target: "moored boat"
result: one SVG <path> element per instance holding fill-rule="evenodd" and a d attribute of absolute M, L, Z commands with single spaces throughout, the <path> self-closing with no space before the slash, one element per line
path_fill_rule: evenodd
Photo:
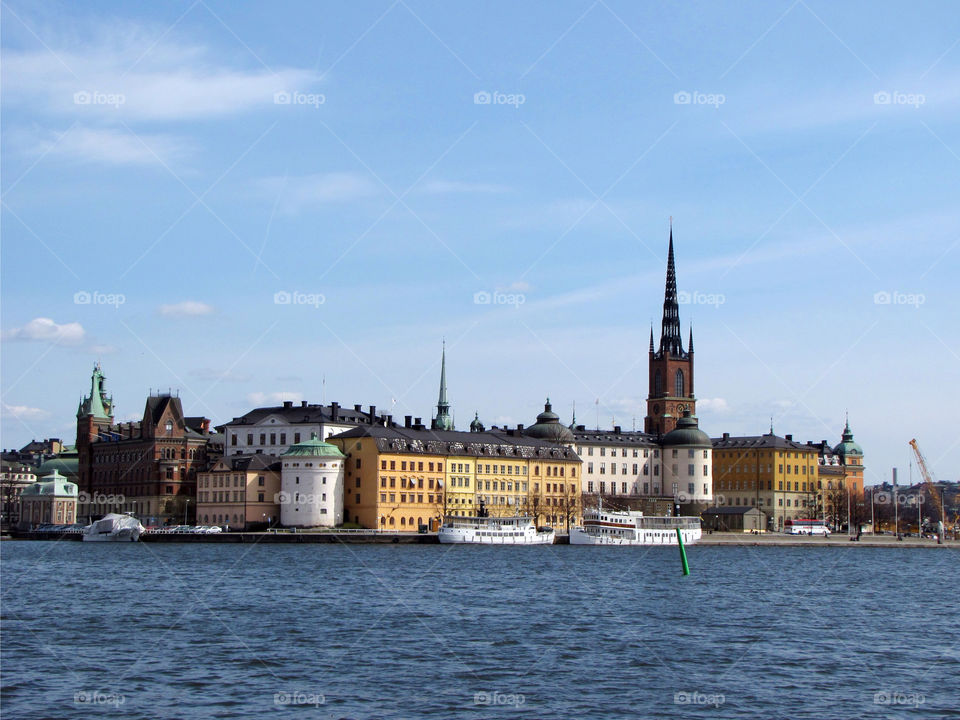
<path fill-rule="evenodd" d="M 646 516 L 640 511 L 608 511 L 601 508 L 584 514 L 583 525 L 571 528 L 569 542 L 574 545 L 676 545 L 678 528 L 685 544 L 696 544 L 702 537 L 700 517 Z"/>
<path fill-rule="evenodd" d="M 140 535 L 144 532 L 144 528 L 137 518 L 129 513 L 122 514 L 110 513 L 99 520 L 93 522 L 84 529 L 83 536 L 83 541 L 99 541 L 134 542 L 139 540 Z"/>
<path fill-rule="evenodd" d="M 555 540 L 555 530 L 548 527 L 537 528 L 531 517 L 525 516 L 503 517 L 460 517 L 448 516 L 438 531 L 439 543 L 450 544 L 532 545 L 553 544 Z"/>

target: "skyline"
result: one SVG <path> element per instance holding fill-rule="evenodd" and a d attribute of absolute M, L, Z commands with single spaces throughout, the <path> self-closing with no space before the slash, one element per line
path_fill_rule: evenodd
<path fill-rule="evenodd" d="M 699 422 L 708 434 L 762 434 L 769 426 L 802 440 L 839 442 L 845 412 L 866 455 L 866 484 L 888 481 L 893 465 L 907 482 L 910 438 L 916 437 L 940 480 L 959 479 L 960 445 L 952 426 L 960 369 L 960 345 L 951 277 L 958 267 L 960 138 L 954 121 L 960 100 L 960 19 L 929 2 L 924 13 L 898 15 L 892 3 L 846 7 L 794 1 L 739 9 L 565 2 L 549 13 L 503 5 L 496 17 L 430 3 L 388 2 L 357 8 L 243 8 L 202 2 L 136 10 L 107 3 L 97 14 L 74 6 L 10 4 L 3 7 L 3 447 L 57 435 L 72 443 L 77 400 L 88 390 L 90 366 L 101 357 L 121 421 L 139 416 L 149 388 L 179 388 L 185 410 L 220 422 L 280 399 L 372 404 L 395 415 L 429 417 L 437 396 L 442 339 L 446 338 L 448 395 L 457 426 L 465 430 L 476 410 L 485 425 L 531 423 L 548 395 L 567 424 L 576 402 L 578 423 L 600 427 L 643 425 L 649 324 L 660 324 L 669 219 L 673 217 L 682 332 L 695 325 Z M 499 291 L 517 304 L 475 304 Z M 80 294 L 123 296 L 117 308 Z"/>

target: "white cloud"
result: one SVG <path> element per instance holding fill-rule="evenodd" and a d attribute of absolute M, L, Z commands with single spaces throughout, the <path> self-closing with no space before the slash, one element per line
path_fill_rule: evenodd
<path fill-rule="evenodd" d="M 378 194 L 380 187 L 364 174 L 332 172 L 295 177 L 271 177 L 260 180 L 258 184 L 264 194 L 273 202 L 279 197 L 279 209 L 286 214 L 296 214 L 303 210 L 323 205 L 348 202 Z"/>
<path fill-rule="evenodd" d="M 266 406 L 278 404 L 287 401 L 298 402 L 303 399 L 302 394 L 298 392 L 288 391 L 282 391 L 278 392 L 256 392 L 250 393 L 246 396 L 249 403 L 256 406 Z"/>
<path fill-rule="evenodd" d="M 425 194 L 477 193 L 486 194 L 490 194 L 505 193 L 510 191 L 509 187 L 497 184 L 487 183 L 476 183 L 457 181 L 436 180 L 425 183 L 419 187 L 418 192 Z"/>
<path fill-rule="evenodd" d="M 96 163 L 108 165 L 156 165 L 173 163 L 192 152 L 190 144 L 172 136 L 160 134 L 134 134 L 127 130 L 89 128 L 76 126 L 61 133 L 49 131 L 15 131 L 16 144 L 27 153 L 38 155 L 48 155 L 75 161 Z"/>
<path fill-rule="evenodd" d="M 697 407 L 698 411 L 705 411 L 720 414 L 729 412 L 730 408 L 725 398 L 703 398 L 697 399 Z"/>
<path fill-rule="evenodd" d="M 60 324 L 49 318 L 40 317 L 32 320 L 22 327 L 9 329 L 3 333 L 3 339 L 17 341 L 48 341 L 68 345 L 74 345 L 82 342 L 85 336 L 85 331 L 81 324 L 76 322 Z"/>
<path fill-rule="evenodd" d="M 206 315 L 214 312 L 214 308 L 208 304 L 197 301 L 187 300 L 173 304 L 165 304 L 160 306 L 160 313 L 165 316 L 186 317 Z"/>
<path fill-rule="evenodd" d="M 43 32 L 45 47 L 31 50 L 7 50 L 3 53 L 5 101 L 43 108 L 52 113 L 97 118 L 106 122 L 152 120 L 177 121 L 234 114 L 260 107 L 274 107 L 274 94 L 280 92 L 307 92 L 319 82 L 317 71 L 293 68 L 277 68 L 274 72 L 258 67 L 251 69 L 232 67 L 213 59 L 211 48 L 176 40 L 162 26 L 151 27 L 130 23 L 108 22 L 98 19 L 96 23 L 70 29 L 69 33 Z"/>
<path fill-rule="evenodd" d="M 42 409 L 19 405 L 8 405 L 4 403 L 4 413 L 15 418 L 26 421 L 33 421 L 45 419 L 50 416 L 49 412 Z"/>

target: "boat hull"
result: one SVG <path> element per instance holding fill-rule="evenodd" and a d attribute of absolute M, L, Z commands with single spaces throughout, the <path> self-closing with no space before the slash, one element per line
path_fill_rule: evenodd
<path fill-rule="evenodd" d="M 140 531 L 133 529 L 123 529 L 117 532 L 113 532 L 93 534 L 84 534 L 83 541 L 88 542 L 135 542 L 139 541 Z"/>
<path fill-rule="evenodd" d="M 677 538 L 676 531 L 658 531 L 639 529 L 630 531 L 623 534 L 606 534 L 602 532 L 591 532 L 581 527 L 575 527 L 570 530 L 569 541 L 571 545 L 608 545 L 631 546 L 662 546 L 677 545 Z M 696 544 L 702 538 L 702 531 L 698 529 L 681 529 L 684 545 Z"/>
<path fill-rule="evenodd" d="M 545 532 L 526 533 L 522 535 L 486 535 L 479 531 L 471 529 L 451 528 L 441 528 L 438 534 L 438 541 L 443 544 L 470 544 L 493 545 L 547 545 L 554 544 L 556 535 L 555 531 Z"/>

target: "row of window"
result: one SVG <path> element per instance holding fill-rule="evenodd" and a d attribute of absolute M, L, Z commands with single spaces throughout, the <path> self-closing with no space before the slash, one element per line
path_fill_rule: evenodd
<path fill-rule="evenodd" d="M 426 496 L 426 502 L 430 504 L 442 502 L 442 495 L 438 494 L 408 493 L 399 493 L 399 502 L 404 503 L 423 503 Z M 385 502 L 396 503 L 397 493 L 380 493 L 380 502 Z"/>
<path fill-rule="evenodd" d="M 278 433 L 269 433 L 269 443 L 267 443 L 268 433 L 259 433 L 259 446 L 274 446 L 278 445 Z M 287 444 L 287 433 L 282 431 L 279 435 L 279 445 L 284 446 Z M 249 432 L 246 436 L 246 445 L 253 447 L 255 435 Z M 237 446 L 239 433 L 232 433 L 230 442 L 231 446 Z M 293 444 L 301 443 L 301 433 L 296 431 L 293 435 Z"/>

